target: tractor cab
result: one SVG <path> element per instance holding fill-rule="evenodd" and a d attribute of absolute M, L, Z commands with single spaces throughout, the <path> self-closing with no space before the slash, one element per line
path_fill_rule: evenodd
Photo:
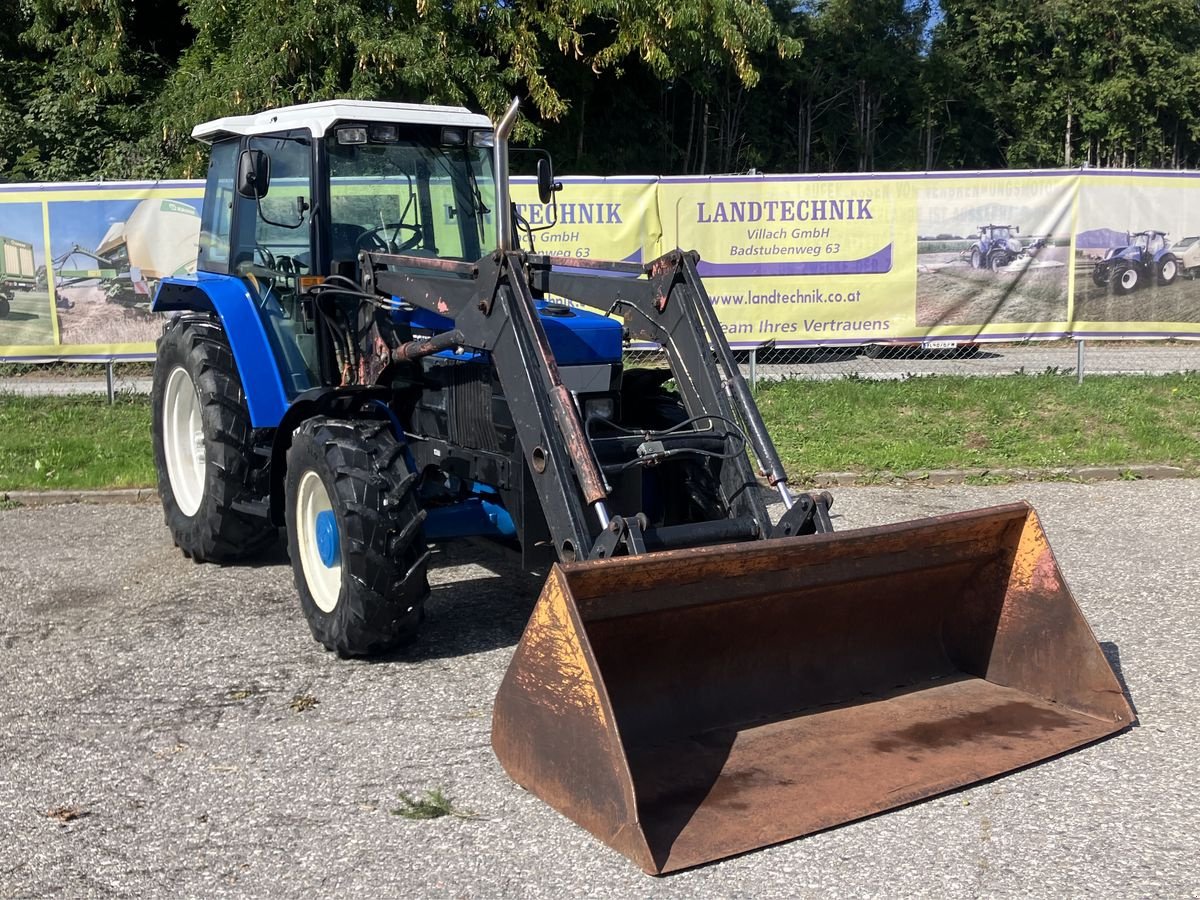
<path fill-rule="evenodd" d="M 1136 248 L 1143 253 L 1151 256 L 1167 248 L 1167 233 L 1156 231 L 1144 231 L 1133 235 L 1132 246 Z"/>
<path fill-rule="evenodd" d="M 494 245 L 492 127 L 486 118 L 457 108 L 337 101 L 301 105 L 251 116 L 226 117 L 196 127 L 192 136 L 212 145 L 206 194 L 219 202 L 205 206 L 199 266 L 202 271 L 268 278 L 283 290 L 305 276 L 351 275 L 362 250 L 475 261 Z"/>

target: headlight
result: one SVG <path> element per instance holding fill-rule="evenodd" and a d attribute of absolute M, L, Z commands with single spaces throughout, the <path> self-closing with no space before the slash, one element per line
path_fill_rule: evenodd
<path fill-rule="evenodd" d="M 583 404 L 584 419 L 601 418 L 612 422 L 615 417 L 615 399 L 610 396 L 598 396 L 584 399 Z"/>
<path fill-rule="evenodd" d="M 367 143 L 367 129 L 362 126 L 355 126 L 351 127 L 337 128 L 337 142 L 341 145 L 354 145 Z"/>

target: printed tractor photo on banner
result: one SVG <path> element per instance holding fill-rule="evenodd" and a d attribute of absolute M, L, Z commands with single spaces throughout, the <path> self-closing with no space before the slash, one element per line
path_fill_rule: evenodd
<path fill-rule="evenodd" d="M 967 182 L 947 179 L 923 183 L 917 194 L 917 286 L 915 319 L 918 326 L 957 326 L 957 330 L 984 334 L 986 326 L 1058 325 L 1048 330 L 1062 332 L 1068 317 L 1070 223 L 1074 178 L 998 175 L 994 177 L 980 176 Z M 1008 327 L 991 330 L 1025 337 L 1029 329 Z"/>
<path fill-rule="evenodd" d="M 158 282 L 163 277 L 195 272 L 200 227 L 199 202 L 154 196 L 139 199 L 105 199 L 57 202 L 48 204 L 52 255 L 48 269 L 51 274 L 61 343 L 72 345 L 103 345 L 153 342 L 161 330 L 161 320 L 150 313 L 150 302 Z M 50 284 L 46 266 L 40 271 L 43 283 Z"/>
<path fill-rule="evenodd" d="M 1155 333 L 1175 333 L 1172 323 L 1200 323 L 1200 217 L 1200 188 L 1194 179 L 1177 178 L 1163 173 L 1087 173 L 1081 186 L 1076 237 L 1074 319 L 1090 331 L 1104 332 L 1112 329 L 1107 323 L 1142 323 L 1144 328 Z M 1128 324 L 1115 326 L 1129 331 Z"/>
<path fill-rule="evenodd" d="M 47 346 L 54 344 L 54 329 L 48 292 L 37 276 L 45 260 L 42 203 L 0 203 L 0 347 Z"/>

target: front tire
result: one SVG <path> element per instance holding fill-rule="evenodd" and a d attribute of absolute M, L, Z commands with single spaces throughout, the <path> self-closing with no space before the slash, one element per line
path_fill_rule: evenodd
<path fill-rule="evenodd" d="M 248 485 L 253 456 L 252 428 L 242 385 L 224 332 L 215 322 L 178 320 L 169 323 L 158 341 L 152 390 L 152 433 L 159 494 L 163 503 L 165 520 L 175 543 L 186 556 L 197 561 L 228 562 L 250 557 L 275 542 L 279 533 L 267 518 L 244 511 L 244 503 L 260 500 Z"/>
<path fill-rule="evenodd" d="M 424 511 L 418 507 L 414 491 L 417 475 L 409 469 L 404 450 L 385 423 L 355 422 L 316 417 L 303 423 L 293 437 L 285 482 L 288 546 L 301 607 L 316 641 L 343 657 L 368 656 L 385 652 L 411 640 L 418 630 L 429 591 L 427 568 L 429 554 L 423 531 Z"/>
<path fill-rule="evenodd" d="M 976 247 L 971 249 L 970 260 L 970 265 L 972 269 L 981 269 L 983 265 L 983 259 L 982 254 L 979 248 Z"/>
<path fill-rule="evenodd" d="M 1135 266 L 1129 265 L 1119 269 L 1114 273 L 1113 284 L 1115 293 L 1123 295 L 1128 294 L 1136 289 L 1141 279 L 1139 271 Z"/>

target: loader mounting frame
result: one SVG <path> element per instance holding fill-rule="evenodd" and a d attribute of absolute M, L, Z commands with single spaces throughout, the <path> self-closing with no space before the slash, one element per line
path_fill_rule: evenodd
<path fill-rule="evenodd" d="M 646 264 L 598 261 L 502 250 L 473 263 L 363 251 L 359 257 L 364 291 L 401 298 L 408 303 L 451 319 L 463 345 L 489 352 L 509 404 L 525 458 L 560 560 L 568 561 L 610 557 L 623 548 L 628 553 L 776 536 L 747 453 L 737 454 L 721 467 L 721 491 L 729 510 L 729 519 L 653 529 L 635 516 L 609 516 L 605 503 L 609 489 L 592 443 L 619 438 L 589 438 L 569 390 L 565 387 L 533 301 L 548 294 L 609 314 L 623 315 L 628 339 L 660 344 L 666 352 L 678 391 L 689 416 L 707 416 L 714 437 L 726 440 L 737 434 L 739 421 L 765 479 L 790 502 L 786 474 L 718 322 L 696 269 L 696 255 L 675 250 Z M 795 505 L 790 534 L 830 530 L 827 495 Z"/>

